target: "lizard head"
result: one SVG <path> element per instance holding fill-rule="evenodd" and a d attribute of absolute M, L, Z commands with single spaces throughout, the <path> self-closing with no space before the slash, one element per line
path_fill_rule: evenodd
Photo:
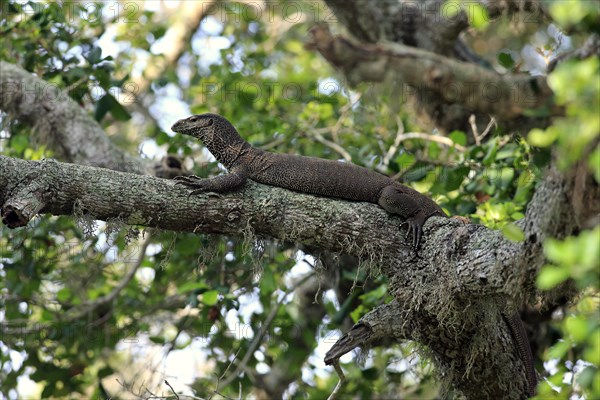
<path fill-rule="evenodd" d="M 197 115 L 192 115 L 176 122 L 171 128 L 172 131 L 200 139 L 208 149 L 219 161 L 224 162 L 223 160 L 230 156 L 229 148 L 237 146 L 242 146 L 247 143 L 240 136 L 238 132 L 232 124 L 223 117 L 216 114 L 201 114 Z"/>
<path fill-rule="evenodd" d="M 204 141 L 211 138 L 214 134 L 215 120 L 224 118 L 214 114 L 202 114 L 198 115 L 193 115 L 187 118 L 181 119 L 178 121 L 171 127 L 172 131 L 194 137 Z"/>

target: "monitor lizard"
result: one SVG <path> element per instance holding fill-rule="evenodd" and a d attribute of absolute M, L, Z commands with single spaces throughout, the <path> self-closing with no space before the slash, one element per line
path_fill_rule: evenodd
<path fill-rule="evenodd" d="M 361 201 L 377 204 L 389 213 L 398 215 L 403 218 L 408 226 L 407 236 L 412 233 L 412 247 L 416 254 L 420 244 L 423 232 L 423 226 L 427 219 L 433 216 L 447 217 L 444 211 L 430 198 L 411 188 L 397 182 L 384 174 L 350 163 L 296 155 L 272 153 L 254 147 L 241 137 L 233 125 L 221 115 L 208 114 L 194 115 L 176 122 L 171 129 L 175 132 L 191 136 L 201 140 L 216 159 L 226 167 L 229 173 L 208 179 L 192 176 L 180 176 L 175 178 L 176 182 L 194 189 L 190 195 L 206 192 L 224 193 L 241 188 L 248 179 L 264 184 L 275 186 L 299 192 L 354 201 Z M 509 316 L 503 316 L 515 340 L 519 354 L 525 366 L 531 396 L 535 390 L 536 378 L 530 347 L 520 317 L 516 314 Z"/>
<path fill-rule="evenodd" d="M 377 204 L 390 213 L 402 216 L 409 228 L 406 236 L 413 234 L 412 247 L 416 252 L 421 241 L 424 222 L 432 216 L 447 216 L 444 212 L 434 201 L 415 190 L 399 183 L 384 174 L 350 163 L 296 155 L 272 153 L 254 147 L 242 138 L 234 127 L 227 119 L 215 114 L 202 114 L 179 120 L 171 127 L 173 131 L 191 136 L 201 140 L 220 163 L 228 169 L 229 174 L 221 175 L 211 179 L 205 179 L 194 176 L 183 176 L 175 178 L 178 182 L 194 189 L 193 194 L 204 192 L 228 192 L 242 187 L 248 178 L 256 182 L 300 192 L 355 201 L 369 202 Z"/>

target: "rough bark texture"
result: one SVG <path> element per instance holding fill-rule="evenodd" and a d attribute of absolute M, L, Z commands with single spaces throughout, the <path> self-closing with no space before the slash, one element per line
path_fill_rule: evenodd
<path fill-rule="evenodd" d="M 414 89 L 414 94 L 424 100 L 433 98 L 445 102 L 449 108 L 455 108 L 459 105 L 470 113 L 493 116 L 501 121 L 525 121 L 523 114 L 528 111 L 551 106 L 548 102 L 551 97 L 551 92 L 546 83 L 545 78 L 526 75 L 503 76 L 478 65 L 455 60 L 429 52 L 400 44 L 358 44 L 338 36 L 333 36 L 325 26 L 318 26 L 312 29 L 312 39 L 308 46 L 316 49 L 330 62 L 343 71 L 351 84 L 357 84 L 361 82 L 382 82 L 388 79 L 405 83 Z M 468 116 L 463 112 L 446 114 L 448 108 L 437 110 L 431 109 L 431 116 L 447 118 L 451 116 L 463 124 L 467 124 Z M 528 126 L 544 126 L 549 122 L 548 118 L 539 119 L 528 121 Z M 442 127 L 448 131 L 453 125 Z M 523 133 L 527 127 L 520 124 Z"/>
<path fill-rule="evenodd" d="M 31 217 L 31 208 L 55 215 L 73 215 L 102 220 L 118 219 L 127 223 L 180 231 L 196 231 L 237 236 L 261 235 L 297 242 L 335 252 L 358 256 L 373 275 L 383 273 L 390 278 L 390 288 L 403 312 L 398 313 L 377 309 L 361 320 L 363 346 L 383 336 L 394 340 L 411 339 L 420 343 L 440 368 L 441 375 L 447 384 L 470 398 L 492 395 L 504 398 L 522 398 L 527 384 L 521 362 L 507 326 L 500 315 L 518 307 L 522 299 L 531 293 L 534 275 L 544 262 L 540 241 L 547 236 L 561 236 L 571 232 L 573 224 L 562 175 L 553 173 L 542 183 L 523 222 L 527 240 L 523 244 L 507 241 L 499 232 L 445 218 L 431 218 L 425 225 L 426 236 L 422 248 L 422 259 L 413 258 L 410 249 L 403 244 L 403 232 L 398 230 L 401 220 L 388 214 L 375 205 L 320 198 L 253 183 L 238 192 L 217 196 L 209 194 L 188 198 L 188 191 L 168 180 L 58 162 L 51 160 L 36 162 L 0 156 L 0 202 L 5 223 L 17 220 L 16 215 Z"/>
<path fill-rule="evenodd" d="M 351 84 L 363 82 L 385 82 L 393 87 L 401 99 L 412 98 L 415 102 L 415 112 L 441 130 L 447 132 L 454 130 L 470 131 L 469 116 L 474 114 L 479 131 L 483 131 L 489 120 L 492 114 L 503 129 L 520 132 L 525 132 L 534 127 L 548 126 L 550 115 L 563 112 L 552 108 L 552 95 L 543 77 L 500 75 L 494 72 L 489 63 L 472 52 L 459 37 L 468 26 L 467 15 L 457 2 L 446 3 L 442 0 L 429 0 L 420 2 L 400 0 L 389 0 L 373 2 L 366 0 L 325 0 L 339 21 L 356 41 L 347 36 L 332 36 L 325 27 L 314 28 L 310 46 L 318 50 L 331 64 L 340 69 Z M 544 12 L 538 1 L 481 1 L 492 18 L 521 11 L 529 13 L 523 17 L 529 23 L 540 23 L 544 17 Z M 534 117 L 530 114 L 531 109 L 538 109 Z M 473 7 L 473 3 L 467 3 L 462 7 Z"/>
<path fill-rule="evenodd" d="M 251 183 L 241 191 L 219 196 L 209 194 L 189 198 L 187 190 L 163 179 L 51 161 L 33 162 L 0 156 L 0 205 L 4 224 L 15 227 L 23 226 L 38 213 L 81 216 L 91 219 L 120 221 L 178 231 L 192 231 L 239 236 L 261 235 L 297 242 L 314 249 L 355 257 L 373 274 L 386 274 L 395 300 L 366 314 L 330 351 L 327 360 L 332 361 L 357 346 L 364 347 L 405 340 L 415 340 L 438 366 L 438 374 L 448 387 L 469 398 L 523 398 L 527 384 L 524 371 L 509 331 L 501 316 L 519 308 L 523 301 L 537 295 L 545 305 L 573 295 L 568 285 L 548 294 L 534 293 L 534 275 L 545 262 L 541 244 L 547 237 L 564 237 L 580 227 L 597 225 L 599 190 L 582 170 L 564 174 L 551 170 L 538 188 L 521 225 L 525 233 L 524 243 L 512 243 L 496 231 L 443 218 L 431 218 L 425 226 L 425 236 L 420 259 L 413 258 L 411 249 L 403 244 L 404 231 L 397 230 L 402 219 L 391 216 L 375 205 L 321 198 Z M 517 82 L 536 107 L 549 95 L 543 79 L 498 75 L 486 68 L 486 63 L 466 48 L 459 35 L 467 25 L 463 12 L 452 19 L 439 19 L 442 0 L 418 2 L 408 1 L 326 0 L 328 5 L 355 39 L 338 38 L 321 29 L 311 44 L 345 73 L 352 82 L 392 79 L 412 85 L 418 106 L 442 130 L 469 130 L 468 117 L 473 113 L 484 126 L 489 119 L 488 112 L 504 119 L 507 127 L 545 126 L 546 118 L 524 116 L 521 112 L 531 104 L 512 104 L 503 97 L 497 104 L 468 96 L 449 97 L 454 93 L 442 90 L 443 84 L 508 85 Z M 34 133 L 52 145 L 57 155 L 66 161 L 136 173 L 150 173 L 147 166 L 113 146 L 98 125 L 79 107 L 46 83 L 13 65 L 0 61 L 1 110 L 35 128 Z M 481 1 L 493 17 L 526 10 L 534 17 L 546 18 L 539 1 Z M 257 385 L 272 397 L 278 397 L 297 372 L 274 368 L 282 373 L 257 377 Z M 313 281 L 306 283 L 298 306 L 311 315 L 303 327 L 315 330 L 324 309 L 310 303 L 316 289 Z M 582 56 L 597 52 L 597 39 Z M 184 303 L 181 299 L 173 299 L 174 308 Z M 293 346 L 308 346 L 300 341 Z"/>
<path fill-rule="evenodd" d="M 348 207 L 339 207 L 340 202 L 326 197 L 314 202 L 314 197 L 271 187 L 250 183 L 243 190 L 225 195 L 188 196 L 189 190 L 168 180 L 47 160 L 36 162 L 0 156 L 0 184 L 2 209 L 22 209 L 31 200 L 42 213 L 58 215 L 71 215 L 75 213 L 93 213 L 93 217 L 100 220 L 120 218 L 127 223 L 154 226 L 170 230 L 238 235 L 246 231 L 286 240 L 296 241 L 338 252 L 342 251 L 359 256 L 368 252 L 391 248 L 392 257 L 410 258 L 411 251 L 397 234 L 400 218 L 388 218 L 387 213 L 378 207 L 365 203 L 344 203 Z M 383 239 L 373 244 L 370 237 L 376 233 Z M 14 197 L 19 193 L 31 194 L 31 198 Z M 39 198 L 46 200 L 42 205 Z"/>
<path fill-rule="evenodd" d="M 0 110 L 7 113 L 10 118 L 16 119 L 33 127 L 34 139 L 49 146 L 59 158 L 65 161 L 135 173 L 150 173 L 150 165 L 137 158 L 128 155 L 112 143 L 98 123 L 91 119 L 87 111 L 71 99 L 68 95 L 56 86 L 44 81 L 19 67 L 0 60 Z"/>
<path fill-rule="evenodd" d="M 506 324 L 497 317 L 501 314 L 509 315 L 537 295 L 542 308 L 551 307 L 573 296 L 575 290 L 567 284 L 550 293 L 536 293 L 533 279 L 544 260 L 542 241 L 552 237 L 560 238 L 597 223 L 599 191 L 584 162 L 567 173 L 560 173 L 551 168 L 528 208 L 527 217 L 519 223 L 525 234 L 524 243 L 509 243 L 502 235 L 474 225 L 452 226 L 436 219 L 427 225 L 428 243 L 425 252 L 427 261 L 419 268 L 398 268 L 390 277 L 390 288 L 395 291 L 399 306 L 392 304 L 365 316 L 331 351 L 326 359 L 331 363 L 354 347 L 369 345 L 382 336 L 416 340 L 428 348 L 446 382 L 468 398 L 517 398 L 525 396 L 523 382 L 513 370 L 512 376 L 504 369 L 508 365 L 523 372 L 518 361 L 506 346 Z M 387 0 L 376 2 L 361 0 L 324 0 L 342 25 L 342 35 L 333 35 L 327 26 L 313 26 L 308 46 L 317 51 L 344 75 L 351 85 L 363 82 L 384 82 L 402 98 L 413 97 L 416 113 L 445 133 L 455 129 L 471 132 L 469 117 L 474 116 L 476 131 L 482 132 L 490 117 L 494 117 L 503 131 L 525 134 L 533 127 L 542 128 L 565 111 L 553 105 L 553 95 L 544 77 L 495 73 L 490 64 L 472 52 L 463 42 L 462 33 L 468 25 L 465 9 L 458 10 L 459 2 Z M 545 24 L 551 20 L 540 1 L 480 1 L 492 19 L 507 16 L 522 23 Z M 581 48 L 564 57 L 585 57 L 599 52 L 595 34 Z M 390 329 L 405 318 L 402 328 Z M 466 2 L 462 7 L 471 7 L 475 4 Z M 453 6 L 459 13 L 449 12 Z"/>

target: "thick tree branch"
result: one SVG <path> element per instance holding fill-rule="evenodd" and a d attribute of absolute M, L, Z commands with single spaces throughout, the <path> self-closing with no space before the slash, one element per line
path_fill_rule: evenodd
<path fill-rule="evenodd" d="M 321 28 L 314 29 L 311 44 L 333 65 L 339 68 L 352 84 L 363 82 L 380 82 L 387 78 L 393 83 L 402 100 L 413 99 L 415 112 L 423 119 L 444 132 L 459 130 L 466 132 L 470 129 L 468 118 L 475 113 L 479 129 L 483 130 L 490 115 L 494 115 L 504 130 L 525 132 L 534 127 L 543 127 L 549 124 L 551 116 L 561 110 L 551 110 L 552 95 L 543 78 L 495 74 L 489 63 L 478 56 L 459 38 L 459 34 L 468 26 L 467 15 L 477 3 L 446 2 L 442 0 L 429 0 L 421 2 L 398 0 L 371 2 L 364 0 L 325 0 L 338 19 L 360 43 L 333 36 Z M 543 10 L 538 1 L 481 1 L 491 18 L 522 11 L 520 18 L 529 23 L 541 22 L 545 18 Z M 536 114 L 524 113 L 529 108 L 537 109 Z"/>
<path fill-rule="evenodd" d="M 527 384 L 524 375 L 515 377 L 515 366 L 522 365 L 509 331 L 501 316 L 517 309 L 532 291 L 535 274 L 544 262 L 540 241 L 547 237 L 569 234 L 573 228 L 569 197 L 565 195 L 565 174 L 551 175 L 540 186 L 522 223 L 526 237 L 523 243 L 509 242 L 499 232 L 445 218 L 430 218 L 425 226 L 425 236 L 420 259 L 412 257 L 411 250 L 403 244 L 403 232 L 398 231 L 401 220 L 388 214 L 376 205 L 321 198 L 249 182 L 243 190 L 223 195 L 210 194 L 188 197 L 189 191 L 168 180 L 52 161 L 27 161 L 0 156 L 0 200 L 4 222 L 14 223 L 18 218 L 10 215 L 31 215 L 22 211 L 31 202 L 39 212 L 57 215 L 86 215 L 99 220 L 121 219 L 130 224 L 148 225 L 168 230 L 213 233 L 240 236 L 256 234 L 297 242 L 327 250 L 358 256 L 369 266 L 373 274 L 381 273 L 389 278 L 390 289 L 407 318 L 403 324 L 369 323 L 366 336 L 354 343 L 361 344 L 372 336 L 397 340 L 410 338 L 423 345 L 455 388 L 472 398 L 481 395 L 480 388 L 507 398 L 517 398 L 526 391 Z"/>
<path fill-rule="evenodd" d="M 410 258 L 411 249 L 403 244 L 397 227 L 401 224 L 400 218 L 390 218 L 385 211 L 372 204 L 343 202 L 322 197 L 317 203 L 314 197 L 249 182 L 243 190 L 220 196 L 212 194 L 188 197 L 189 190 L 169 180 L 59 162 L 53 160 L 29 161 L 0 156 L 0 202 L 2 206 L 4 223 L 12 227 L 25 226 L 35 213 L 23 211 L 33 207 L 41 213 L 57 215 L 88 214 L 97 220 L 122 219 L 127 223 L 158 227 L 166 230 L 213 233 L 241 236 L 247 231 L 253 231 L 257 234 L 311 245 L 318 244 L 320 248 L 361 256 L 386 248 L 395 257 Z"/>
<path fill-rule="evenodd" d="M 457 13 L 443 12 L 444 0 L 428 0 L 419 2 L 403 0 L 379 0 L 375 2 L 367 0 L 326 0 L 328 7 L 332 9 L 338 19 L 357 40 L 369 43 L 381 41 L 393 42 L 421 48 L 439 54 L 452 55 L 459 33 L 468 27 L 467 15 L 456 8 Z"/>
<path fill-rule="evenodd" d="M 493 231 L 479 225 L 465 225 L 452 219 L 432 218 L 425 224 L 426 240 L 422 250 L 423 259 L 415 259 L 399 270 L 396 266 L 397 261 L 413 259 L 411 251 L 403 242 L 403 233 L 397 229 L 403 220 L 388 214 L 376 205 L 321 198 L 262 185 L 250 182 L 243 190 L 223 195 L 208 194 L 188 197 L 189 190 L 168 180 L 58 162 L 52 160 L 28 161 L 0 156 L 0 199 L 4 224 L 14 227 L 26 225 L 36 212 L 58 215 L 88 214 L 97 220 L 122 219 L 127 223 L 158 227 L 167 230 L 224 234 L 238 236 L 252 230 L 256 234 L 297 242 L 327 250 L 356 256 L 381 267 L 383 272 L 403 287 L 411 282 L 439 287 L 456 298 L 477 298 L 490 295 L 522 295 L 522 283 L 531 281 L 543 258 L 539 242 L 549 236 L 564 236 L 574 229 L 570 202 L 565 195 L 562 175 L 550 176 L 539 188 L 522 223 L 526 234 L 526 243 L 517 243 L 506 240 L 499 231 Z M 416 303 L 432 295 L 426 291 L 411 300 Z"/>
<path fill-rule="evenodd" d="M 343 335 L 325 355 L 325 364 L 330 365 L 342 356 L 357 347 L 365 348 L 371 346 L 372 343 L 379 340 L 392 339 L 396 341 L 409 340 L 414 340 L 413 336 L 414 328 L 413 324 L 414 316 L 411 311 L 404 308 L 397 299 L 393 301 L 376 308 L 363 316 L 358 323 L 354 325 L 350 331 Z"/>
<path fill-rule="evenodd" d="M 17 66 L 0 60 L 0 110 L 7 113 L 12 118 L 17 119 L 32 126 L 37 139 L 49 145 L 58 157 L 66 161 L 84 165 L 88 165 L 141 174 L 150 172 L 150 165 L 146 165 L 143 161 L 124 152 L 111 142 L 99 124 L 91 118 L 86 110 L 76 103 L 64 92 L 54 85 L 42 80 Z"/>
<path fill-rule="evenodd" d="M 325 0 L 327 5 L 352 36 L 363 42 L 372 43 L 383 41 L 399 43 L 420 48 L 435 53 L 448 56 L 461 54 L 456 50 L 464 46 L 459 40 L 459 34 L 469 27 L 468 15 L 478 3 L 485 7 L 490 18 L 497 18 L 503 15 L 510 15 L 518 13 L 527 13 L 521 19 L 528 23 L 540 23 L 544 19 L 549 19 L 547 13 L 539 0 L 484 0 L 467 2 L 439 0 L 416 1 L 412 0 L 381 0 L 374 2 L 367 0 Z"/>
<path fill-rule="evenodd" d="M 424 90 L 439 96 L 449 103 L 459 103 L 471 111 L 489 114 L 503 120 L 509 120 L 523 115 L 524 112 L 549 106 L 548 101 L 552 93 L 546 82 L 545 78 L 526 75 L 502 75 L 477 65 L 458 61 L 416 48 L 397 44 L 358 44 L 339 36 L 333 36 L 325 26 L 321 25 L 311 29 L 312 38 L 308 45 L 316 49 L 329 61 L 344 72 L 352 85 L 361 82 L 382 82 L 388 77 L 404 82 L 419 91 Z"/>

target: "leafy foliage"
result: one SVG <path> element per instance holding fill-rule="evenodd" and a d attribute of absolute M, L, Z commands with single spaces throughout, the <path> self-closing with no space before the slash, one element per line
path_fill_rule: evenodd
<path fill-rule="evenodd" d="M 0 321 L 1 325 L 0 379 L 3 389 L 14 399 L 20 377 L 27 376 L 38 384 L 41 397 L 105 397 L 144 392 L 141 388 L 115 385 L 115 378 L 137 385 L 149 376 L 134 375 L 131 370 L 150 370 L 136 356 L 136 344 L 147 349 L 155 345 L 164 355 L 188 352 L 206 360 L 206 368 L 188 386 L 195 396 L 212 396 L 218 377 L 228 377 L 248 351 L 247 370 L 218 391 L 231 397 L 252 392 L 257 373 L 285 365 L 297 388 L 288 392 L 292 398 L 326 398 L 338 379 L 323 367 L 314 350 L 377 305 L 391 300 L 384 278 L 368 280 L 365 273 L 350 266 L 341 272 L 340 287 L 365 286 L 322 297 L 322 320 L 308 320 L 290 293 L 299 268 L 316 263 L 288 243 L 276 243 L 243 231 L 240 238 L 218 238 L 206 235 L 177 234 L 127 228 L 118 221 L 99 224 L 79 218 L 40 217 L 26 228 L 14 231 L 0 227 Z M 483 142 L 473 145 L 473 132 L 453 132 L 448 136 L 456 146 L 420 139 L 406 139 L 391 152 L 400 134 L 424 130 L 398 101 L 395 91 L 375 85 L 349 89 L 325 61 L 302 47 L 307 28 L 315 21 L 259 20 L 232 3 L 227 12 L 206 17 L 176 66 L 169 66 L 144 94 L 153 107 L 172 87 L 194 113 L 217 112 L 229 118 L 250 142 L 265 149 L 350 161 L 383 172 L 432 195 L 450 214 L 468 215 L 476 222 L 502 231 L 513 241 L 524 239 L 516 222 L 522 219 L 536 183 L 555 150 L 564 169 L 581 159 L 588 144 L 598 137 L 598 59 L 560 64 L 549 80 L 566 115 L 544 130 L 532 130 L 525 139 L 494 129 Z M 128 148 L 149 140 L 164 152 L 204 158 L 208 161 L 194 172 L 207 177 L 221 171 L 192 140 L 160 130 L 160 117 L 150 112 L 139 116 L 142 103 L 124 104 L 121 94 L 144 59 L 155 56 L 152 49 L 165 35 L 170 23 L 155 11 L 141 10 L 115 15 L 110 3 L 95 3 L 101 18 L 92 18 L 82 3 L 69 3 L 69 14 L 56 3 L 3 3 L 0 58 L 20 65 L 62 89 L 110 129 L 115 123 L 114 141 Z M 545 350 L 549 359 L 557 363 L 549 382 L 563 389 L 560 393 L 543 384 L 540 396 L 567 398 L 572 392 L 600 398 L 598 295 L 598 229 L 565 239 L 544 243 L 549 263 L 537 281 L 542 290 L 572 279 L 584 294 L 562 322 L 555 323 L 562 337 Z M 344 390 L 360 397 L 410 396 L 433 397 L 438 393 L 428 365 L 416 357 L 411 344 L 373 352 L 363 368 L 352 361 L 343 364 L 351 385 Z M 52 153 L 34 144 L 29 126 L 13 120 L 4 154 L 37 160 Z M 553 17 L 567 29 L 593 30 L 597 10 L 581 0 L 571 15 L 559 1 L 552 7 Z M 109 32 L 124 46 L 115 58 L 104 56 L 98 39 Z M 485 35 L 488 28 L 485 10 L 476 6 L 469 22 Z M 517 57 L 508 52 L 493 55 L 504 68 L 516 68 Z M 585 155 L 600 182 L 600 150 Z M 154 127 L 148 131 L 137 129 L 140 118 Z M 259 347 L 252 347 L 257 334 L 262 336 Z M 285 1 L 275 14 L 284 15 Z M 509 29 L 500 25 L 505 38 Z"/>
<path fill-rule="evenodd" d="M 130 118 L 129 112 L 114 96 L 129 76 L 124 75 L 119 79 L 115 78 L 115 67 L 110 56 L 102 57 L 102 49 L 96 44 L 96 39 L 106 31 L 107 25 L 105 20 L 100 17 L 104 8 L 100 2 L 94 5 L 74 2 L 65 4 L 54 2 L 45 3 L 30 1 L 21 4 L 12 1 L 2 5 L 3 20 L 0 58 L 17 63 L 27 70 L 36 73 L 49 83 L 66 90 L 70 97 L 82 105 L 89 103 L 96 103 L 95 119 L 100 120 L 109 112 L 118 120 L 126 120 Z"/>

